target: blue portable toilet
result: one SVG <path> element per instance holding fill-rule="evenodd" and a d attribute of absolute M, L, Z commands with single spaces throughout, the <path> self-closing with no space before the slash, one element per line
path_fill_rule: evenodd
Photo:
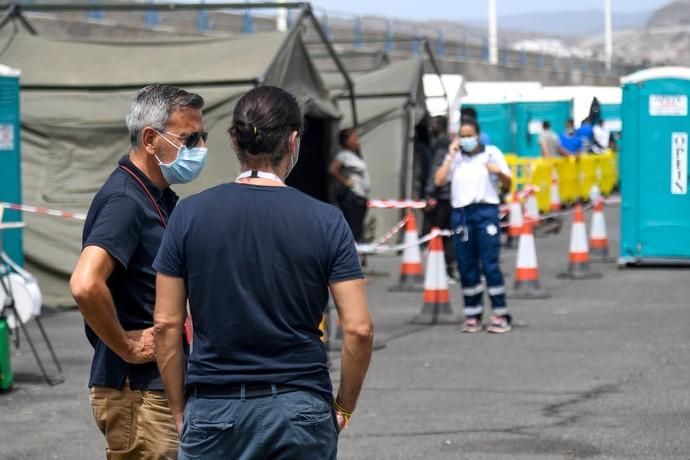
<path fill-rule="evenodd" d="M 612 133 L 620 133 L 622 130 L 622 104 L 606 103 L 602 103 L 600 106 L 600 110 L 601 116 L 604 121 L 604 125 L 607 130 Z"/>
<path fill-rule="evenodd" d="M 514 149 L 519 157 L 541 157 L 541 149 L 539 143 L 539 138 L 543 129 L 543 121 L 549 121 L 554 131 L 558 132 L 566 123 L 568 119 L 572 118 L 573 104 L 572 99 L 563 99 L 559 100 L 521 100 L 514 103 L 514 116 L 516 125 Z"/>
<path fill-rule="evenodd" d="M 690 68 L 662 67 L 640 71 L 622 79 L 623 93 L 622 116 L 625 129 L 622 139 L 620 158 L 622 203 L 620 254 L 620 264 L 666 261 L 679 261 L 690 264 L 690 193 L 688 185 L 688 137 L 690 133 L 690 115 L 688 111 L 688 99 L 690 95 Z"/>
<path fill-rule="evenodd" d="M 473 107 L 477 113 L 477 120 L 480 126 L 480 130 L 489 136 L 492 144 L 499 148 L 503 153 L 511 153 L 515 151 L 514 138 L 514 132 L 515 128 L 513 112 L 514 112 L 514 107 L 512 103 L 506 101 L 500 102 L 482 102 L 476 101 L 470 98 L 465 98 L 462 102 L 461 108 Z"/>
<path fill-rule="evenodd" d="M 21 203 L 20 142 L 19 89 L 19 71 L 0 64 L 0 202 Z M 22 234 L 21 230 L 3 230 L 3 250 L 17 263 L 23 266 Z M 21 214 L 16 211 L 4 210 L 3 222 L 16 222 L 21 221 Z"/>

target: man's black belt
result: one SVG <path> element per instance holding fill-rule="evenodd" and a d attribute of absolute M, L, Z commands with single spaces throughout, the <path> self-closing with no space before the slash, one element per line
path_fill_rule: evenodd
<path fill-rule="evenodd" d="M 199 384 L 193 384 L 188 387 L 186 391 L 187 397 L 218 399 L 228 399 L 257 398 L 270 396 L 292 392 L 301 390 L 296 386 L 281 384 L 252 383 L 250 384 L 231 384 L 221 385 Z"/>

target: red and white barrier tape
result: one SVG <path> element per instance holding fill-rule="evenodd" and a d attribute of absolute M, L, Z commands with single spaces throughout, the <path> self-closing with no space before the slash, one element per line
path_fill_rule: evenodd
<path fill-rule="evenodd" d="M 0 206 L 6 209 L 51 216 L 58 217 L 66 219 L 83 221 L 86 220 L 86 214 L 77 212 L 56 210 L 47 208 L 3 202 L 0 202 Z"/>
<path fill-rule="evenodd" d="M 378 242 L 371 244 L 357 244 L 357 250 L 359 254 L 382 254 L 402 251 L 409 248 L 427 243 L 437 234 L 444 237 L 450 237 L 462 232 L 462 228 L 455 230 L 450 230 L 446 229 L 438 231 L 433 231 L 423 236 L 419 237 L 417 243 L 407 244 L 389 245 L 385 246 Z M 562 217 L 575 213 L 575 207 L 568 210 L 541 215 L 536 221 L 541 221 L 553 218 Z M 620 204 L 620 197 L 604 199 L 604 204 Z M 583 206 L 583 210 L 587 210 L 594 207 L 593 202 Z M 501 228 L 509 227 L 507 223 L 502 223 Z"/>
<path fill-rule="evenodd" d="M 394 226 L 391 230 L 378 240 L 374 244 L 380 245 L 386 242 L 392 238 L 403 228 L 404 228 L 408 221 L 409 217 L 407 214 L 401 221 Z"/>
<path fill-rule="evenodd" d="M 427 206 L 427 202 L 422 200 L 381 200 L 376 199 L 372 200 L 369 200 L 368 205 L 369 208 L 385 209 L 422 209 Z"/>

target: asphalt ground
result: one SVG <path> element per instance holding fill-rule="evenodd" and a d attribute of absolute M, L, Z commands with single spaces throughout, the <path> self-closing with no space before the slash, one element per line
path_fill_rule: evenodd
<path fill-rule="evenodd" d="M 396 283 L 399 257 L 369 257 L 369 270 L 388 276 L 373 276 L 367 291 L 376 322 L 378 343 L 386 346 L 375 353 L 358 408 L 339 442 L 339 459 L 551 459 L 690 460 L 690 271 L 686 268 L 618 268 L 615 263 L 592 265 L 604 277 L 596 280 L 570 281 L 557 278 L 567 265 L 570 222 L 567 218 L 562 233 L 536 239 L 542 286 L 552 294 L 548 300 L 508 300 L 518 326 L 509 335 L 461 334 L 459 326 L 415 326 L 408 323 L 421 309 L 421 293 L 388 293 L 388 287 Z M 70 459 L 75 460 L 103 458 L 104 443 L 92 419 L 86 386 L 91 350 L 84 336 L 79 314 L 75 310 L 47 313 L 43 320 L 65 370 L 65 382 L 52 387 L 43 383 L 26 341 L 12 357 L 16 378 L 14 391 L 0 396 L 0 460 Z M 607 226 L 612 251 L 615 257 L 618 245 L 619 208 L 607 207 Z M 507 286 L 514 284 L 515 250 L 503 250 L 502 257 Z M 450 286 L 453 308 L 461 312 L 460 286 Z M 339 374 L 338 353 L 332 353 L 333 378 L 337 385 Z M 35 324 L 30 324 L 31 333 L 37 338 Z"/>

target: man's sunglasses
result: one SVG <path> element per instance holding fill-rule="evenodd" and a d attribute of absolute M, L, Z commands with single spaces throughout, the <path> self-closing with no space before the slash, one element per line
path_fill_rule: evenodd
<path fill-rule="evenodd" d="M 163 133 L 171 135 L 176 137 L 180 139 L 184 139 L 184 145 L 190 149 L 196 147 L 199 143 L 202 138 L 205 143 L 208 137 L 208 132 L 194 132 L 187 136 L 183 136 L 173 133 L 167 131 L 163 131 Z"/>

